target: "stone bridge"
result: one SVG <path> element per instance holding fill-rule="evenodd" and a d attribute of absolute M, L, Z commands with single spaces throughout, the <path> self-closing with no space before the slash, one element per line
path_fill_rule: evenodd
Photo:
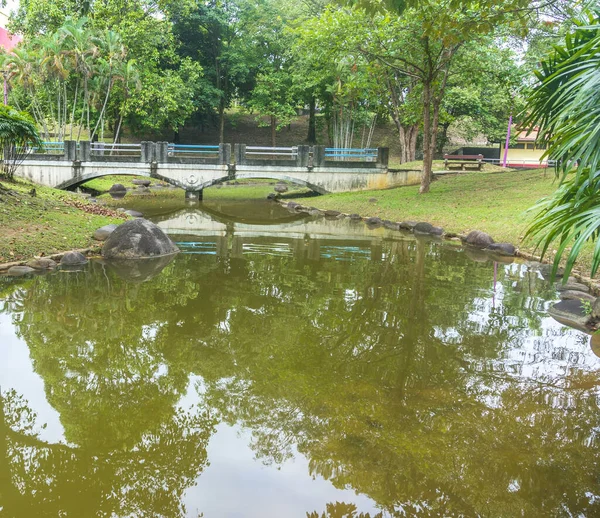
<path fill-rule="evenodd" d="M 66 141 L 52 148 L 54 152 L 38 152 L 28 154 L 16 174 L 39 184 L 60 189 L 73 188 L 92 179 L 108 175 L 130 175 L 151 177 L 184 189 L 189 199 L 201 199 L 204 188 L 226 181 L 247 178 L 264 178 L 286 181 L 305 186 L 321 194 L 339 192 L 380 189 L 420 183 L 420 173 L 413 171 L 388 172 L 388 149 L 356 150 L 345 154 L 342 150 L 330 151 L 323 146 L 298 146 L 290 148 L 262 148 L 236 144 L 232 158 L 231 144 L 215 146 L 181 146 L 163 142 L 119 145 Z"/>

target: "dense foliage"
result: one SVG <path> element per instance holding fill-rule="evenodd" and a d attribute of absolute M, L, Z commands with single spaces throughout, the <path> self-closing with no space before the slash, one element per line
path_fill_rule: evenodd
<path fill-rule="evenodd" d="M 400 162 L 413 161 L 422 149 L 424 161 L 422 192 L 428 191 L 433 155 L 444 151 L 450 127 L 467 141 L 479 135 L 493 143 L 503 140 L 508 116 L 520 108 L 523 78 L 541 50 L 549 48 L 554 41 L 539 34 L 558 33 L 573 8 L 561 1 L 444 2 L 439 0 L 338 2 L 328 5 L 322 0 L 294 3 L 287 0 L 166 0 L 159 2 L 136 0 L 76 3 L 71 0 L 59 0 L 49 9 L 43 0 L 23 0 L 12 20 L 12 28 L 25 34 L 25 43 L 5 60 L 13 74 L 11 99 L 23 109 L 31 111 L 47 137 L 119 139 L 123 131 L 162 134 L 171 129 L 176 140 L 184 125 L 204 128 L 209 124 L 218 127 L 219 141 L 226 141 L 225 118 L 228 109 L 242 109 L 255 115 L 259 125 L 271 126 L 271 144 L 277 144 L 277 133 L 305 109 L 309 116 L 308 142 L 313 143 L 326 134 L 327 144 L 337 147 L 370 146 L 375 125 L 392 119 L 401 149 Z"/>
<path fill-rule="evenodd" d="M 535 222 L 527 232 L 536 239 L 544 256 L 553 244 L 557 246 L 554 265 L 556 270 L 562 258 L 566 255 L 566 276 L 570 272 L 583 246 L 590 242 L 595 243 L 591 274 L 595 275 L 600 265 L 600 198 L 598 194 L 600 186 L 600 80 L 600 12 L 596 12 L 580 22 L 576 30 L 568 34 L 563 45 L 556 46 L 553 52 L 543 61 L 537 75 L 539 82 L 533 89 L 528 104 L 529 113 L 526 123 L 531 128 L 538 127 L 540 138 L 549 144 L 547 157 L 557 161 L 557 174 L 561 180 L 561 185 L 553 196 L 543 201 L 536 207 L 539 211 Z"/>
<path fill-rule="evenodd" d="M 27 114 L 18 111 L 8 106 L 0 106 L 0 151 L 2 158 L 2 163 L 0 171 L 0 178 L 11 180 L 17 168 L 20 164 L 28 151 L 29 147 L 42 145 L 36 126 Z"/>

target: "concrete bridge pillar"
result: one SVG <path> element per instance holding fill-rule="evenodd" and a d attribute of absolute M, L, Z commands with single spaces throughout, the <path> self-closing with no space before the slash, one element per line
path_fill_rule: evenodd
<path fill-rule="evenodd" d="M 229 165 L 231 162 L 231 144 L 225 144 L 221 143 L 223 144 L 219 144 L 219 165 Z"/>
<path fill-rule="evenodd" d="M 77 160 L 77 142 L 70 140 L 64 140 L 64 156 L 65 160 L 73 162 Z"/>
<path fill-rule="evenodd" d="M 148 141 L 141 141 L 141 163 L 150 163 L 154 161 L 155 157 L 155 143 Z"/>
<path fill-rule="evenodd" d="M 389 160 L 389 148 L 385 147 L 386 148 L 378 148 L 377 151 L 377 166 L 381 168 L 387 169 L 388 168 Z"/>
<path fill-rule="evenodd" d="M 194 191 L 188 190 L 186 190 L 185 195 L 185 200 L 189 202 L 198 202 L 202 200 L 203 198 L 203 190 Z"/>
<path fill-rule="evenodd" d="M 78 156 L 80 161 L 83 162 L 87 162 L 91 160 L 91 142 L 89 141 L 80 141 L 79 144 L 79 149 Z"/>
<path fill-rule="evenodd" d="M 325 146 L 319 145 L 317 146 L 313 146 L 313 166 L 316 167 L 324 167 L 325 165 Z"/>
<path fill-rule="evenodd" d="M 310 147 L 306 145 L 300 145 L 297 152 L 296 165 L 299 167 L 308 167 L 309 163 L 309 159 Z"/>
<path fill-rule="evenodd" d="M 234 149 L 235 161 L 237 165 L 245 165 L 246 163 L 246 145 L 244 144 L 235 144 Z"/>
<path fill-rule="evenodd" d="M 154 157 L 154 161 L 161 163 L 166 163 L 168 160 L 168 142 L 161 142 L 163 141 L 155 143 Z"/>

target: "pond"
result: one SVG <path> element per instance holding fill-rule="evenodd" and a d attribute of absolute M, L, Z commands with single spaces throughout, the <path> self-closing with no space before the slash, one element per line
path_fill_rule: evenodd
<path fill-rule="evenodd" d="M 27 279 L 0 279 L 0 503 L 1 516 L 230 517 L 546 516 L 591 516 L 600 513 L 599 452 L 598 448 L 600 364 L 587 335 L 560 325 L 545 314 L 557 293 L 536 265 L 499 263 L 454 244 L 418 239 L 400 232 L 368 228 L 360 221 L 316 219 L 289 212 L 276 204 L 220 201 L 195 207 L 142 207 L 179 245 L 182 251 L 171 263 L 127 271 L 94 260 L 80 272 L 55 272 Z"/>

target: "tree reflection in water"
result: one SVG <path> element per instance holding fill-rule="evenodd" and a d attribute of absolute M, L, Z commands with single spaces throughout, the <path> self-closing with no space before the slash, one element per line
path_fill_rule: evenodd
<path fill-rule="evenodd" d="M 342 242 L 331 244 L 295 243 L 292 254 L 269 253 L 268 243 L 254 243 L 256 252 L 209 255 L 180 255 L 156 277 L 145 283 L 131 284 L 96 264 L 88 272 L 35 279 L 12 295 L 8 308 L 17 330 L 28 345 L 35 370 L 44 379 L 47 401 L 59 412 L 68 446 L 43 444 L 35 437 L 32 414 L 14 392 L 3 393 L 2 493 L 3 509 L 42 509 L 49 516 L 63 510 L 69 515 L 84 507 L 102 515 L 143 515 L 142 508 L 166 517 L 181 514 L 180 496 L 206 466 L 206 445 L 216 421 L 240 425 L 252 431 L 252 447 L 261 461 L 278 465 L 297 451 L 309 458 L 310 474 L 370 497 L 386 516 L 473 516 L 592 515 L 599 512 L 598 451 L 595 437 L 600 423 L 597 401 L 598 366 L 585 360 L 587 346 L 544 322 L 544 298 L 552 295 L 543 281 L 520 265 L 501 267 L 492 308 L 492 264 L 472 263 L 458 250 L 425 241 L 375 241 L 366 246 Z M 183 413 L 177 405 L 187 391 L 191 375 L 203 379 L 196 413 Z M 308 510 L 310 517 L 363 517 L 351 503 L 332 503 L 324 510 Z"/>

